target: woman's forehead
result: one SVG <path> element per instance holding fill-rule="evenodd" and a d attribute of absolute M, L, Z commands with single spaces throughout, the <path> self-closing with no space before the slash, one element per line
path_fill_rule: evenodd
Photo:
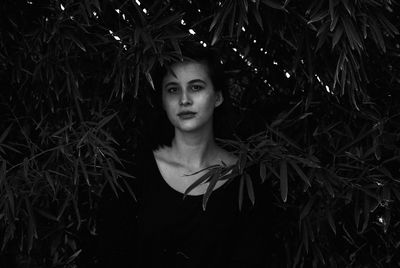
<path fill-rule="evenodd" d="M 195 78 L 197 79 L 206 80 L 210 80 L 208 69 L 207 65 L 203 63 L 195 61 L 184 61 L 186 62 L 181 62 L 171 65 L 164 77 L 163 79 L 163 83 L 173 80 L 191 80 Z"/>

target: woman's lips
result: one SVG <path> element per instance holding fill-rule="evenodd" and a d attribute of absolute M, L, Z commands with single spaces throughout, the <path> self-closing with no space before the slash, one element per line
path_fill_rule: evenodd
<path fill-rule="evenodd" d="M 196 114 L 195 112 L 180 112 L 179 114 L 178 112 L 178 117 L 182 119 L 189 119 L 193 118 Z"/>

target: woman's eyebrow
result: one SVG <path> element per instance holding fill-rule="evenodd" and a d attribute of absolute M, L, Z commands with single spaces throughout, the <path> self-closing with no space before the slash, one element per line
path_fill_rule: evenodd
<path fill-rule="evenodd" d="M 189 83 L 195 83 L 200 82 L 206 84 L 206 82 L 204 80 L 200 79 L 192 79 L 194 80 L 190 80 Z"/>
<path fill-rule="evenodd" d="M 167 87 L 172 85 L 173 86 L 178 85 L 178 83 L 176 82 L 169 82 L 165 84 L 164 87 Z"/>

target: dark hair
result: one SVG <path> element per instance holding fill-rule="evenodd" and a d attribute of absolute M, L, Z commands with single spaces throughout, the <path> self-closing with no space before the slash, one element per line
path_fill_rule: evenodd
<path fill-rule="evenodd" d="M 170 69 L 171 65 L 180 62 L 198 62 L 204 64 L 207 68 L 208 74 L 215 90 L 222 93 L 224 100 L 222 104 L 215 109 L 214 113 L 213 124 L 214 136 L 217 138 L 231 138 L 233 132 L 230 118 L 232 115 L 230 101 L 227 92 L 227 88 L 223 65 L 222 65 L 219 51 L 214 48 L 206 48 L 197 43 L 182 44 L 182 58 L 178 61 L 169 62 L 161 66 L 156 66 L 151 73 L 154 81 L 155 89 L 154 100 L 155 106 L 152 110 L 152 116 L 148 120 L 148 124 L 146 137 L 148 145 L 150 145 L 153 150 L 165 145 L 170 146 L 174 135 L 174 129 L 167 116 L 162 106 L 162 83 L 163 79 Z"/>

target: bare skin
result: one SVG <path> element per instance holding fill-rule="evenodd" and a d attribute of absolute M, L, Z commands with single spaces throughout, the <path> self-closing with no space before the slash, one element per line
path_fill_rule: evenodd
<path fill-rule="evenodd" d="M 203 64 L 195 62 L 177 63 L 170 68 L 174 71 L 165 76 L 163 82 L 163 91 L 162 95 L 164 108 L 170 121 L 175 129 L 175 135 L 170 147 L 163 147 L 154 152 L 154 156 L 161 174 L 164 179 L 169 186 L 180 193 L 184 193 L 189 186 L 208 171 L 203 171 L 194 175 L 190 175 L 212 165 L 221 165 L 223 163 L 229 166 L 235 164 L 237 160 L 235 156 L 217 145 L 214 141 L 213 128 L 213 110 L 223 102 L 222 93 L 215 90 L 207 72 L 207 67 Z M 205 193 L 208 183 L 205 183 L 192 190 L 188 195 L 201 195 Z M 214 189 L 221 187 L 227 181 L 218 181 Z"/>

